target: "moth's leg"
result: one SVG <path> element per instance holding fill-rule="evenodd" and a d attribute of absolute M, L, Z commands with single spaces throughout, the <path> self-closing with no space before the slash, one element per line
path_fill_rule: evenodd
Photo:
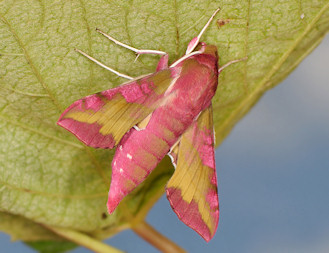
<path fill-rule="evenodd" d="M 235 63 L 247 60 L 248 58 L 249 57 L 245 57 L 240 59 L 234 60 L 233 60 L 225 64 L 218 69 L 218 74 L 220 74 L 222 70 L 234 63 Z"/>
<path fill-rule="evenodd" d="M 164 55 L 168 54 L 166 52 L 155 50 L 137 49 L 128 45 L 124 44 L 125 43 L 120 42 L 109 35 L 105 33 L 99 29 L 96 29 L 96 31 L 100 33 L 118 45 L 119 45 L 130 50 L 135 52 L 138 56 L 142 54 L 151 54 Z"/>
<path fill-rule="evenodd" d="M 215 16 L 220 10 L 220 8 L 218 8 L 213 14 L 208 21 L 201 31 L 198 36 L 193 38 L 189 43 L 185 55 L 190 54 L 195 48 L 198 44 L 200 40 L 201 37 L 205 31 L 208 27 Z"/>
<path fill-rule="evenodd" d="M 121 73 L 105 65 L 94 58 L 90 56 L 84 52 L 78 49 L 76 49 L 74 50 L 86 57 L 90 60 L 94 62 L 100 66 L 106 69 L 119 76 L 130 80 L 134 79 L 134 78 L 127 75 Z"/>

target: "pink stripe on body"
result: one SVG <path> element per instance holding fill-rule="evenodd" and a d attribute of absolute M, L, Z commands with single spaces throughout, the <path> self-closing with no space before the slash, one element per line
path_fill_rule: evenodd
<path fill-rule="evenodd" d="M 108 201 L 108 210 L 111 214 L 122 199 L 139 185 L 153 170 L 169 151 L 170 147 L 175 143 L 176 143 L 179 137 L 186 129 L 189 125 L 183 123 L 178 119 L 173 120 L 175 117 L 168 108 L 164 107 L 159 108 L 153 113 L 150 121 L 145 129 L 139 131 L 132 129 L 125 135 L 116 151 L 112 164 L 112 175 L 111 184 Z"/>
<path fill-rule="evenodd" d="M 169 151 L 172 145 L 176 143 L 179 138 L 193 122 L 202 110 L 208 106 L 214 94 L 217 87 L 217 71 L 215 72 L 210 68 L 192 59 L 183 62 L 173 69 L 182 68 L 179 77 L 170 89 L 169 94 L 166 94 L 161 106 L 154 111 L 146 128 L 140 131 L 133 129 L 123 137 L 120 143 L 112 162 L 112 177 L 107 206 L 109 213 L 112 213 L 122 199 L 139 185 L 150 173 L 164 157 Z"/>

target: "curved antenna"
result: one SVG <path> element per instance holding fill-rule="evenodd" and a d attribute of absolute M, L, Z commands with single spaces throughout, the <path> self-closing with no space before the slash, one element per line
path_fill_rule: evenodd
<path fill-rule="evenodd" d="M 212 15 L 206 24 L 202 29 L 197 37 L 195 37 L 190 41 L 185 54 L 190 54 L 195 48 L 198 44 L 200 40 L 201 37 L 205 31 L 208 27 L 215 16 L 221 9 L 222 8 L 218 8 Z"/>

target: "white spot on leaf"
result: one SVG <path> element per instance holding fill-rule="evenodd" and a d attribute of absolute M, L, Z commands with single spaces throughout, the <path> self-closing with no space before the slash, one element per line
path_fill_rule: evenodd
<path fill-rule="evenodd" d="M 127 158 L 131 160 L 132 158 L 132 157 L 128 152 L 127 157 Z"/>

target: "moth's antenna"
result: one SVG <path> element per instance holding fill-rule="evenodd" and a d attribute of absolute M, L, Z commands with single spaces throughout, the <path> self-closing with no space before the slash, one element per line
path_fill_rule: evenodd
<path fill-rule="evenodd" d="M 201 37 L 205 31 L 208 27 L 215 16 L 221 9 L 222 8 L 218 8 L 212 15 L 206 24 L 200 32 L 199 35 L 191 40 L 187 48 L 186 53 L 187 54 L 191 53 L 195 48 L 198 44 L 200 40 Z"/>
<path fill-rule="evenodd" d="M 130 80 L 134 79 L 134 78 L 127 75 L 121 73 L 111 68 L 100 62 L 94 58 L 90 56 L 84 52 L 80 50 L 75 48 L 74 50 L 79 53 L 81 54 L 90 60 L 94 62 L 98 65 L 106 69 L 119 76 Z"/>
<path fill-rule="evenodd" d="M 136 53 L 138 56 L 142 54 L 153 54 L 162 55 L 166 55 L 167 53 L 162 51 L 156 50 L 155 50 L 137 49 L 133 47 L 123 43 L 117 40 L 111 36 L 100 30 L 101 29 L 96 28 L 97 33 L 98 32 L 107 38 L 112 41 L 116 44 L 123 47 L 128 49 Z"/>
<path fill-rule="evenodd" d="M 215 16 L 221 9 L 222 8 L 218 8 L 213 14 L 208 21 L 201 31 L 197 37 L 198 39 L 198 43 L 200 39 L 203 34 L 208 27 Z"/>

